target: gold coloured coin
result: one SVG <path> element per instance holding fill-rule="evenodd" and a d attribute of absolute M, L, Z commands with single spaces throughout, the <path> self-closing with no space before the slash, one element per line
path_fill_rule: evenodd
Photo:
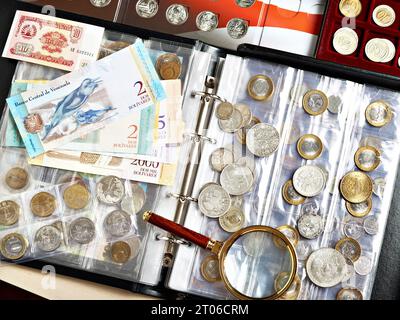
<path fill-rule="evenodd" d="M 381 161 L 380 158 L 380 153 L 375 147 L 369 146 L 365 146 L 367 147 L 362 147 L 358 149 L 356 153 L 354 158 L 356 166 L 361 170 L 366 172 L 370 172 L 374 170 L 379 166 Z"/>
<path fill-rule="evenodd" d="M 111 247 L 111 257 L 114 263 L 123 264 L 129 261 L 129 260 L 131 256 L 131 248 L 128 243 L 127 243 L 123 241 L 118 241 L 114 243 L 113 243 Z"/>
<path fill-rule="evenodd" d="M 55 196 L 47 192 L 40 192 L 33 197 L 30 204 L 31 210 L 34 215 L 38 217 L 47 217 L 51 215 L 55 212 L 56 208 L 56 200 Z"/>
<path fill-rule="evenodd" d="M 297 230 L 293 227 L 289 225 L 283 225 L 277 228 L 277 230 L 278 230 L 286 236 L 293 245 L 295 248 L 299 242 L 300 236 Z M 282 241 L 277 239 L 279 238 L 274 238 L 273 242 L 274 240 L 275 245 L 284 247 L 286 245 L 282 245 L 282 243 L 276 241 Z"/>
<path fill-rule="evenodd" d="M 329 100 L 325 93 L 319 90 L 311 90 L 307 92 L 306 93 L 303 98 L 303 107 L 306 112 L 311 115 L 314 116 L 320 115 L 326 111 L 329 105 Z"/>
<path fill-rule="evenodd" d="M 339 300 L 363 300 L 363 296 L 361 291 L 355 288 L 342 288 L 337 294 L 336 299 Z"/>
<path fill-rule="evenodd" d="M 295 206 L 303 204 L 305 202 L 306 198 L 301 195 L 294 189 L 292 180 L 289 180 L 283 185 L 282 190 L 282 195 L 284 199 L 288 204 L 295 205 Z"/>
<path fill-rule="evenodd" d="M 360 244 L 356 240 L 352 238 L 347 237 L 338 241 L 335 246 L 335 249 L 339 252 L 346 258 L 350 259 L 353 262 L 357 261 L 361 255 L 361 249 L 362 251 Z"/>
<path fill-rule="evenodd" d="M 308 160 L 313 160 L 319 157 L 321 154 L 323 150 L 323 144 L 320 138 L 317 136 L 313 134 L 306 134 L 301 137 L 298 141 L 297 146 L 297 150 L 300 156 L 305 159 Z"/>
<path fill-rule="evenodd" d="M 248 92 L 248 93 L 254 100 L 259 101 L 264 101 L 272 97 L 272 96 L 274 92 L 274 83 L 272 79 L 271 78 L 264 75 L 255 75 L 249 80 L 247 88 Z"/>
<path fill-rule="evenodd" d="M 355 171 L 353 171 L 346 174 L 342 179 L 340 183 L 340 191 L 344 199 L 349 202 L 354 203 L 361 203 L 367 200 L 372 196 L 373 188 L 373 183 L 370 177 L 366 173 Z"/>
<path fill-rule="evenodd" d="M 254 116 L 252 116 L 252 118 L 249 124 L 243 128 L 239 129 L 235 134 L 236 139 L 243 145 L 247 144 L 246 143 L 246 139 L 247 131 L 255 125 L 261 123 L 261 120 L 258 118 Z"/>
<path fill-rule="evenodd" d="M 209 255 L 202 261 L 200 269 L 201 274 L 204 279 L 209 282 L 216 282 L 221 281 L 221 277 L 219 269 L 219 264 L 218 257 L 215 255 Z"/>
<path fill-rule="evenodd" d="M 387 102 L 382 100 L 379 100 L 372 103 L 366 108 L 365 115 L 367 121 L 371 126 L 378 127 L 382 127 L 388 124 L 392 119 L 393 115 L 392 110 L 390 106 Z"/>
<path fill-rule="evenodd" d="M 26 254 L 28 247 L 28 242 L 26 238 L 22 235 L 18 233 L 10 233 L 1 239 L 0 244 L 0 252 L 6 259 L 13 260 L 18 260 L 22 258 Z"/>
<path fill-rule="evenodd" d="M 182 66 L 181 62 L 179 58 L 176 54 L 168 53 L 161 55 L 157 60 L 156 65 L 156 69 L 163 80 L 170 80 L 179 79 L 180 76 L 182 72 Z"/>
<path fill-rule="evenodd" d="M 297 299 L 301 289 L 301 281 L 297 273 L 292 284 L 285 294 L 280 297 L 279 300 L 295 300 Z M 287 272 L 281 272 L 276 278 L 274 282 L 274 286 L 276 291 L 280 290 L 285 286 L 288 281 L 291 275 Z"/>
<path fill-rule="evenodd" d="M 8 200 L 0 202 L 0 226 L 11 226 L 17 223 L 19 219 L 20 211 L 20 207 L 16 202 Z"/>
<path fill-rule="evenodd" d="M 90 195 L 87 189 L 84 185 L 79 184 L 75 184 L 66 188 L 63 194 L 63 198 L 65 203 L 68 208 L 78 210 L 85 208 L 88 204 L 89 203 Z"/>
<path fill-rule="evenodd" d="M 15 190 L 19 190 L 24 188 L 28 183 L 29 177 L 28 173 L 25 169 L 18 167 L 17 167 L 10 169 L 7 173 L 5 179 L 5 181 L 8 187 Z"/>
<path fill-rule="evenodd" d="M 353 216 L 359 218 L 367 216 L 371 211 L 372 207 L 372 197 L 368 199 L 367 200 L 360 203 L 354 203 L 346 202 L 346 208 L 349 213 Z"/>
<path fill-rule="evenodd" d="M 341 0 L 339 4 L 339 9 L 342 14 L 346 17 L 353 18 L 359 16 L 362 10 L 362 5 L 361 1 L 357 0 Z"/>

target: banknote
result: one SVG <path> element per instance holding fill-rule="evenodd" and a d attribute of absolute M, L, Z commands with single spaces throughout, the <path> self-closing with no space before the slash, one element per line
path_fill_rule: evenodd
<path fill-rule="evenodd" d="M 152 108 L 167 97 L 154 67 L 141 40 L 137 40 L 134 44 L 101 60 L 95 62 L 77 71 L 72 72 L 47 83 L 42 89 L 25 92 L 7 99 L 7 103 L 10 109 L 28 153 L 30 157 L 35 157 L 47 151 L 52 150 L 91 132 L 104 128 L 107 124 L 145 109 Z"/>
<path fill-rule="evenodd" d="M 22 11 L 17 11 L 3 52 L 3 57 L 15 59 L 43 65 L 68 71 L 76 70 L 88 64 L 97 60 L 104 33 L 104 28 L 59 18 L 51 16 Z"/>

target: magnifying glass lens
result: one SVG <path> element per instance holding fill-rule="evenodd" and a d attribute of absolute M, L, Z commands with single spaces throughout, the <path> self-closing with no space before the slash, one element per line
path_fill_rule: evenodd
<path fill-rule="evenodd" d="M 290 276 L 286 277 L 281 277 L 282 273 L 292 274 L 294 269 L 293 264 L 293 260 L 289 248 L 281 238 L 269 232 L 259 231 L 252 231 L 244 234 L 238 237 L 227 250 L 222 262 L 222 266 L 226 279 L 228 285 L 241 294 L 249 298 L 265 299 L 273 296 L 278 293 L 292 280 Z M 276 279 L 279 279 L 279 286 L 276 285 Z"/>

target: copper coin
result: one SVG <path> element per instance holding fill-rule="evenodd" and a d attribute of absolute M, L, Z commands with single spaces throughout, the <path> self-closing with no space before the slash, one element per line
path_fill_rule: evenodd
<path fill-rule="evenodd" d="M 5 179 L 7 186 L 11 188 L 11 189 L 18 190 L 22 189 L 28 184 L 29 178 L 28 172 L 24 169 L 19 167 L 17 167 L 10 169 L 7 173 Z"/>
<path fill-rule="evenodd" d="M 57 203 L 56 202 L 56 197 L 51 194 L 47 192 L 40 192 L 33 197 L 30 204 L 32 213 L 36 216 L 39 217 L 47 217 L 51 215 L 55 212 Z"/>
<path fill-rule="evenodd" d="M 111 257 L 114 262 L 119 264 L 123 264 L 130 260 L 131 254 L 131 249 L 128 243 L 127 243 L 123 241 L 119 241 L 114 243 L 113 243 L 111 247 Z"/>
<path fill-rule="evenodd" d="M 157 59 L 156 65 L 156 69 L 163 80 L 170 80 L 179 79 L 180 76 L 182 72 L 182 66 L 181 62 L 179 58 L 176 54 L 167 53 L 162 55 Z"/>
<path fill-rule="evenodd" d="M 88 189 L 84 186 L 80 184 L 75 184 L 66 188 L 63 194 L 63 198 L 65 203 L 68 208 L 78 210 L 85 208 L 88 204 L 89 203 L 90 195 Z"/>
<path fill-rule="evenodd" d="M 36 134 L 42 131 L 44 124 L 42 119 L 40 115 L 38 114 L 31 114 L 26 117 L 24 121 L 24 125 L 27 132 L 32 134 Z"/>

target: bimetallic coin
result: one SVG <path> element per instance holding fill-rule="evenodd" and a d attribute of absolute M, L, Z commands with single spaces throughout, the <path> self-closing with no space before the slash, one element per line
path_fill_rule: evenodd
<path fill-rule="evenodd" d="M 324 231 L 324 223 L 323 219 L 320 215 L 308 214 L 303 214 L 299 219 L 297 223 L 297 228 L 299 232 L 299 234 L 305 238 L 310 240 L 318 238 L 320 234 Z"/>
<path fill-rule="evenodd" d="M 247 88 L 248 93 L 254 100 L 259 101 L 263 101 L 268 99 L 271 98 L 274 92 L 274 84 L 273 80 L 269 77 L 264 75 L 259 74 L 254 76 L 249 80 Z"/>
<path fill-rule="evenodd" d="M 189 16 L 188 8 L 180 4 L 173 4 L 167 8 L 166 13 L 166 18 L 169 23 L 173 25 L 180 25 L 184 24 L 187 20 Z"/>
<path fill-rule="evenodd" d="M 156 69 L 162 80 L 173 80 L 177 79 L 181 76 L 182 70 L 182 64 L 180 58 L 175 54 L 171 53 L 167 53 L 158 57 L 158 58 L 156 62 Z"/>
<path fill-rule="evenodd" d="M 254 177 L 252 171 L 248 168 L 236 164 L 232 164 L 225 167 L 222 172 L 220 176 L 220 181 L 221 185 L 229 194 L 237 196 L 243 195 L 251 190 L 253 186 L 254 182 Z"/>
<path fill-rule="evenodd" d="M 249 106 L 248 106 L 244 104 L 236 104 L 235 107 L 241 114 L 242 116 L 242 121 L 241 128 L 249 126 L 252 120 L 252 113 Z"/>
<path fill-rule="evenodd" d="M 10 233 L 3 237 L 0 241 L 0 252 L 3 257 L 10 260 L 18 260 L 24 257 L 27 252 L 29 244 L 28 240 L 21 234 L 17 233 Z"/>
<path fill-rule="evenodd" d="M 295 300 L 297 299 L 301 289 L 301 281 L 298 275 L 296 274 L 292 284 L 289 288 L 279 299 L 280 300 Z M 284 288 L 285 286 L 288 282 L 290 275 L 290 273 L 286 272 L 281 272 L 277 277 L 274 282 L 274 287 L 277 292 Z"/>
<path fill-rule="evenodd" d="M 50 216 L 55 212 L 57 205 L 56 197 L 50 193 L 46 192 L 41 192 L 37 194 L 31 199 L 30 207 L 33 214 L 38 217 L 46 217 Z"/>
<path fill-rule="evenodd" d="M 215 30 L 218 26 L 219 21 L 218 17 L 219 16 L 214 13 L 210 11 L 203 11 L 198 14 L 198 15 L 196 19 L 196 25 L 198 29 L 205 32 L 209 32 Z"/>
<path fill-rule="evenodd" d="M 221 278 L 219 268 L 219 264 L 218 257 L 215 255 L 209 255 L 202 261 L 200 269 L 202 277 L 207 281 L 210 282 L 216 282 L 221 281 Z"/>
<path fill-rule="evenodd" d="M 216 117 L 219 119 L 223 120 L 227 120 L 231 118 L 234 111 L 234 107 L 231 103 L 227 102 L 221 102 L 216 108 Z"/>
<path fill-rule="evenodd" d="M 210 162 L 212 169 L 218 172 L 222 172 L 223 169 L 228 165 L 233 164 L 234 160 L 234 157 L 233 152 L 225 148 L 219 148 L 214 151 L 213 152 L 210 157 Z"/>
<path fill-rule="evenodd" d="M 353 171 L 346 174 L 342 179 L 340 183 L 340 191 L 344 199 L 349 202 L 354 203 L 361 203 L 368 200 L 372 195 L 373 190 L 373 186 L 371 178 L 366 174 L 362 172 Z"/>
<path fill-rule="evenodd" d="M 354 239 L 349 237 L 339 240 L 335 246 L 335 249 L 341 253 L 345 258 L 349 259 L 353 262 L 357 261 L 358 259 L 361 255 L 361 248 L 360 244 Z"/>
<path fill-rule="evenodd" d="M 321 154 L 323 150 L 323 144 L 320 138 L 317 136 L 313 134 L 306 134 L 301 137 L 298 141 L 297 146 L 297 150 L 300 156 L 305 159 L 309 160 L 313 160 L 319 157 Z"/>
<path fill-rule="evenodd" d="M 219 119 L 218 122 L 220 127 L 222 131 L 229 133 L 233 133 L 240 129 L 243 122 L 243 118 L 241 113 L 238 109 L 234 108 L 234 110 L 230 118 L 226 120 Z"/>
<path fill-rule="evenodd" d="M 115 210 L 110 213 L 105 217 L 103 226 L 106 231 L 107 232 L 112 236 L 117 237 L 121 237 L 127 235 L 130 231 L 132 226 L 132 222 L 131 217 L 129 214 L 122 210 Z"/>
<path fill-rule="evenodd" d="M 24 121 L 24 125 L 27 132 L 32 134 L 36 134 L 41 132 L 44 126 L 43 120 L 39 114 L 31 114 L 26 117 Z"/>
<path fill-rule="evenodd" d="M 284 199 L 288 204 L 295 205 L 300 205 L 304 203 L 306 199 L 306 198 L 302 196 L 294 189 L 292 180 L 288 180 L 283 186 L 282 189 L 282 195 Z"/>
<path fill-rule="evenodd" d="M 347 27 L 343 27 L 343 28 L 338 29 L 335 33 L 333 37 L 333 46 L 334 48 L 339 54 L 344 55 L 351 55 L 357 50 L 359 42 L 359 38 L 357 33 L 352 29 Z"/>
<path fill-rule="evenodd" d="M 131 256 L 131 248 L 128 243 L 127 243 L 123 241 L 117 241 L 112 244 L 111 249 L 111 258 L 113 262 L 120 264 L 124 264 L 130 260 Z"/>
<path fill-rule="evenodd" d="M 232 18 L 234 19 L 229 20 L 227 24 L 227 31 L 229 36 L 234 39 L 240 39 L 244 37 L 247 34 L 248 30 L 248 22 L 245 20 L 237 18 Z"/>
<path fill-rule="evenodd" d="M 317 166 L 309 165 L 305 165 L 307 166 L 303 166 L 296 170 L 293 177 L 293 186 L 296 191 L 301 195 L 305 197 L 312 197 L 316 196 L 321 193 L 325 189 L 326 183 L 326 178 L 325 174 L 323 170 Z"/>
<path fill-rule="evenodd" d="M 323 248 L 313 252 L 309 257 L 306 264 L 306 268 L 307 274 L 310 280 L 316 285 L 324 288 L 331 287 L 335 286 L 341 282 L 345 276 L 346 272 L 346 260 L 341 253 L 334 249 L 330 248 Z"/>
<path fill-rule="evenodd" d="M 17 167 L 10 169 L 6 174 L 5 179 L 6 185 L 10 188 L 16 190 L 20 190 L 26 187 L 28 183 L 29 179 L 29 175 L 27 171 L 25 169 L 18 167 Z"/>
<path fill-rule="evenodd" d="M 346 202 L 346 208 L 349 213 L 353 216 L 359 218 L 367 216 L 371 211 L 372 207 L 372 198 L 367 199 L 367 200 L 360 203 L 354 203 Z"/>
<path fill-rule="evenodd" d="M 5 201 L 1 201 L 0 204 L 0 226 L 11 226 L 17 223 L 19 219 L 21 209 L 19 205 L 15 202 L 13 201 L 7 200 Z"/>
<path fill-rule="evenodd" d="M 231 199 L 229 193 L 220 186 L 216 184 L 210 184 L 203 188 L 199 195 L 198 199 L 198 203 L 200 211 L 205 215 L 211 218 L 218 218 L 222 216 L 230 209 L 231 205 Z"/>
<path fill-rule="evenodd" d="M 238 130 L 235 134 L 236 139 L 243 145 L 247 144 L 246 143 L 247 131 L 257 124 L 261 123 L 260 119 L 254 116 L 252 116 L 252 118 L 249 124 L 249 125 L 246 126 Z"/>
<path fill-rule="evenodd" d="M 304 95 L 303 100 L 303 107 L 305 111 L 309 114 L 313 116 L 316 116 L 321 114 L 325 112 L 328 107 L 329 103 L 329 100 L 327 96 L 322 91 L 318 90 L 310 90 Z"/>
<path fill-rule="evenodd" d="M 290 242 L 291 242 L 294 247 L 296 247 L 299 241 L 300 237 L 300 236 L 297 230 L 293 227 L 289 225 L 283 225 L 281 226 L 280 226 L 276 229 L 278 230 L 285 235 Z M 275 241 L 277 239 L 274 239 L 274 243 Z"/>
<path fill-rule="evenodd" d="M 386 182 L 385 178 L 379 177 L 373 180 L 373 193 L 377 196 L 381 198 L 383 198 L 385 188 L 386 184 Z"/>
<path fill-rule="evenodd" d="M 343 221 L 343 232 L 346 237 L 352 238 L 357 240 L 358 239 L 363 235 L 363 227 L 362 220 L 360 219 L 350 217 L 346 217 Z"/>
<path fill-rule="evenodd" d="M 248 132 L 246 136 L 246 141 L 247 147 L 252 154 L 259 157 L 268 157 L 274 153 L 278 149 L 280 141 L 280 135 L 276 128 L 268 124 L 264 123 L 259 123 L 252 127 Z"/>
<path fill-rule="evenodd" d="M 373 216 L 371 216 L 364 219 L 363 226 L 366 233 L 373 236 L 374 235 L 378 234 L 379 230 L 379 223 L 377 218 Z"/>
<path fill-rule="evenodd" d="M 222 229 L 227 232 L 232 233 L 233 233 L 243 228 L 245 224 L 246 220 L 245 221 L 245 216 L 242 210 L 236 207 L 231 207 L 223 216 L 219 217 L 219 223 Z"/>
<path fill-rule="evenodd" d="M 97 184 L 96 190 L 98 200 L 102 203 L 108 205 L 112 205 L 119 204 L 122 200 L 125 194 L 125 190 L 124 183 L 118 178 L 114 176 L 108 176 L 102 178 Z"/>
<path fill-rule="evenodd" d="M 47 252 L 52 252 L 56 250 L 61 246 L 62 242 L 62 238 L 60 230 L 55 227 L 51 225 L 47 225 L 42 227 L 36 232 L 35 237 L 34 239 L 35 243 L 40 250 Z"/>
<path fill-rule="evenodd" d="M 355 154 L 355 162 L 357 167 L 361 170 L 366 172 L 370 172 L 374 170 L 379 166 L 381 161 L 380 158 L 380 153 L 375 147 L 369 146 L 365 146 L 367 147 L 363 147 L 359 148 Z"/>
<path fill-rule="evenodd" d="M 159 8 L 159 5 L 157 0 L 139 0 L 136 5 L 136 11 L 139 16 L 143 18 L 151 18 L 155 16 L 158 12 Z"/>
<path fill-rule="evenodd" d="M 353 18 L 357 17 L 361 12 L 362 10 L 362 4 L 360 0 L 341 0 L 339 4 L 339 9 L 342 14 L 346 17 Z"/>
<path fill-rule="evenodd" d="M 329 96 L 329 100 L 328 111 L 333 114 L 336 114 L 341 113 L 343 105 L 343 103 L 340 97 L 335 95 Z"/>
<path fill-rule="evenodd" d="M 256 1 L 257 0 L 235 0 L 237 5 L 243 8 L 248 8 L 252 6 Z"/>
<path fill-rule="evenodd" d="M 63 198 L 65 203 L 67 207 L 71 209 L 78 210 L 85 208 L 89 203 L 90 197 L 89 191 L 88 191 L 87 187 L 80 184 L 75 184 L 66 188 L 63 194 Z"/>
<path fill-rule="evenodd" d="M 378 26 L 383 27 L 387 27 L 392 26 L 396 19 L 396 14 L 393 8 L 387 5 L 378 5 L 374 10 L 372 16 L 374 21 Z"/>
<path fill-rule="evenodd" d="M 383 63 L 387 63 L 393 60 L 396 54 L 396 48 L 394 44 L 390 40 L 383 38 L 371 38 L 367 43 L 365 47 L 365 53 L 368 58 L 369 59 L 374 62 Z"/>
<path fill-rule="evenodd" d="M 388 124 L 392 119 L 393 114 L 390 106 L 387 102 L 382 100 L 378 100 L 370 104 L 367 108 L 365 114 L 367 122 L 372 126 L 377 127 L 382 127 Z"/>
<path fill-rule="evenodd" d="M 372 270 L 372 263 L 371 259 L 365 256 L 361 256 L 354 264 L 354 266 L 356 273 L 362 276 L 365 276 L 369 274 Z"/>
<path fill-rule="evenodd" d="M 76 219 L 72 221 L 69 227 L 69 235 L 72 240 L 80 244 L 88 244 L 94 240 L 96 232 L 95 225 L 90 219 L 83 217 Z"/>
<path fill-rule="evenodd" d="M 355 288 L 342 288 L 337 294 L 336 299 L 339 300 L 363 300 L 363 296 L 360 290 L 359 290 Z"/>

